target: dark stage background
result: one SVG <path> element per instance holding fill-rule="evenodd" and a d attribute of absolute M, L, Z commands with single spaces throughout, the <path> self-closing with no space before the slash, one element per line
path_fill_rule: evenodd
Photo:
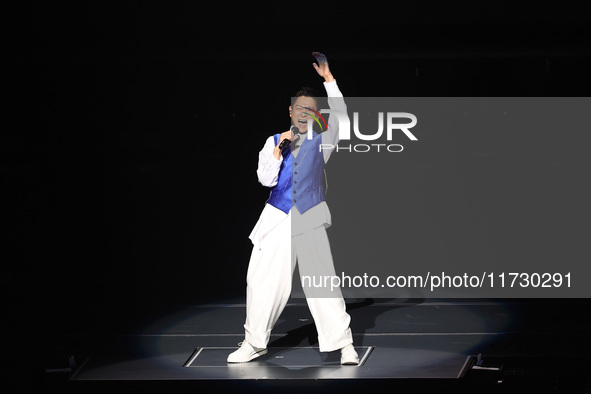
<path fill-rule="evenodd" d="M 322 82 L 312 67 L 311 51 L 325 52 L 344 96 L 588 96 L 591 91 L 589 33 L 590 13 L 581 6 L 518 5 L 513 2 L 410 2 L 387 4 L 324 2 L 314 7 L 291 3 L 206 5 L 196 2 L 161 3 L 123 2 L 109 6 L 101 2 L 25 2 L 4 15 L 10 30 L 4 38 L 4 124 L 0 144 L 0 166 L 2 178 L 2 304 L 12 307 L 63 305 L 193 304 L 242 297 L 251 245 L 248 239 L 269 192 L 256 181 L 257 154 L 268 135 L 287 129 L 289 97 L 303 84 L 322 90 Z"/>

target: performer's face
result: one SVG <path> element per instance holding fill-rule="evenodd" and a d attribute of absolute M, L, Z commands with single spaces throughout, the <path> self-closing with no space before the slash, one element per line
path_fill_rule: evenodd
<path fill-rule="evenodd" d="M 295 101 L 293 105 L 289 107 L 290 112 L 290 116 L 292 120 L 293 125 L 299 128 L 300 133 L 306 133 L 308 128 L 308 119 L 312 118 L 308 115 L 312 110 L 317 111 L 317 105 L 316 101 L 313 97 L 303 96 L 299 96 Z"/>

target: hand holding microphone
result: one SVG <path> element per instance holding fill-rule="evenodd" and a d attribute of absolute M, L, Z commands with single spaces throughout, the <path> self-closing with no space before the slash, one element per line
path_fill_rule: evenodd
<path fill-rule="evenodd" d="M 282 140 L 279 144 L 278 148 L 282 151 L 291 144 L 292 141 L 296 141 L 299 137 L 299 129 L 295 126 L 291 126 L 289 131 L 286 132 L 281 135 Z"/>

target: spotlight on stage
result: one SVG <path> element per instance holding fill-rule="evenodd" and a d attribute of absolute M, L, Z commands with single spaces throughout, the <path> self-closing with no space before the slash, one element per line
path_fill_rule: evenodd
<path fill-rule="evenodd" d="M 337 352 L 321 353 L 318 348 L 316 330 L 305 300 L 291 299 L 272 332 L 267 354 L 245 365 L 227 365 L 226 358 L 244 338 L 245 303 L 240 298 L 213 304 L 186 306 L 149 324 L 138 335 L 130 335 L 125 350 L 117 354 L 112 352 L 87 361 L 73 378 L 79 380 L 108 379 L 119 380 L 179 380 L 294 379 L 328 380 L 335 379 L 393 379 L 400 378 L 427 379 L 431 378 L 458 379 L 464 377 L 479 353 L 488 354 L 490 345 L 506 334 L 506 329 L 511 323 L 511 317 L 503 304 L 491 301 L 385 300 L 359 300 L 348 304 L 355 346 L 362 360 L 360 366 L 341 366 Z"/>

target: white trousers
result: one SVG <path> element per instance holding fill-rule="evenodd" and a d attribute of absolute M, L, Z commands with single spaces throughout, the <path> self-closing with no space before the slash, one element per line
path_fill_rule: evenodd
<path fill-rule="evenodd" d="M 322 226 L 292 237 L 291 232 L 290 219 L 284 220 L 266 236 L 261 245 L 253 248 L 247 272 L 247 286 L 246 303 L 245 340 L 255 347 L 266 348 L 270 337 L 271 331 L 285 307 L 291 294 L 292 277 L 297 262 L 301 276 L 319 272 L 318 267 L 324 267 L 320 270 L 325 273 L 330 272 L 334 275 L 334 266 L 326 229 Z M 317 328 L 319 348 L 321 352 L 335 351 L 353 342 L 350 327 L 350 317 L 346 310 L 346 305 L 343 297 L 311 297 L 304 289 L 308 306 Z"/>

